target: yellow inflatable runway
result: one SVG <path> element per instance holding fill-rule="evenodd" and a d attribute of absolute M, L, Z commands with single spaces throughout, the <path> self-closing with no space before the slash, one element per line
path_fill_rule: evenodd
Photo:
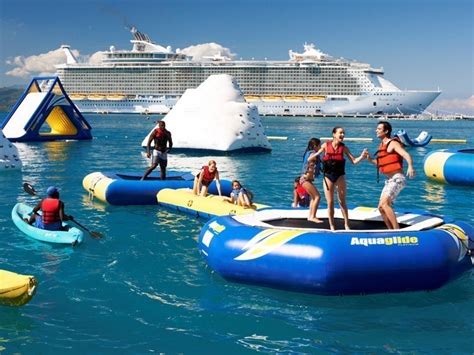
<path fill-rule="evenodd" d="M 34 295 L 36 290 L 37 282 L 33 276 L 17 274 L 16 273 L 4 270 L 0 270 L 0 304 L 12 306 L 21 306 L 29 302 Z"/>
<path fill-rule="evenodd" d="M 245 208 L 226 201 L 222 197 L 214 195 L 209 195 L 205 197 L 194 195 L 191 189 L 164 189 L 158 192 L 157 196 L 158 204 L 180 211 L 199 216 L 197 217 L 209 218 L 217 216 L 248 214 L 253 212 L 257 209 L 260 209 L 269 206 L 253 203 L 254 208 Z"/>

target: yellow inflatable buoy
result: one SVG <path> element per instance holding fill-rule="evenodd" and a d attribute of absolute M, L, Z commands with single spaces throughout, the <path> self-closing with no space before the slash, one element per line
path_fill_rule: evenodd
<path fill-rule="evenodd" d="M 12 306 L 21 306 L 29 302 L 36 292 L 37 281 L 33 276 L 17 274 L 16 273 L 4 270 L 0 270 L 0 304 Z"/>

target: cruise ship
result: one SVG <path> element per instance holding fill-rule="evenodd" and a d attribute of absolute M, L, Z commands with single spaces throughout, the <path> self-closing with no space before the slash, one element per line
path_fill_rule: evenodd
<path fill-rule="evenodd" d="M 117 50 L 113 47 L 106 51 L 101 62 L 96 64 L 78 62 L 68 46 L 63 46 L 67 59 L 66 63 L 57 66 L 57 73 L 67 92 L 81 111 L 89 113 L 117 113 L 166 114 L 187 89 L 197 87 L 212 74 L 229 74 L 236 79 L 248 102 L 257 106 L 261 115 L 309 116 L 330 115 L 414 115 L 422 113 L 439 95 L 441 91 L 425 91 L 401 90 L 385 78 L 383 69 L 372 68 L 369 64 L 329 56 L 310 44 L 305 44 L 303 53 L 289 51 L 289 60 L 284 61 L 234 60 L 220 54 L 196 60 L 181 52 L 155 43 L 145 34 L 132 27 L 132 50 Z"/>

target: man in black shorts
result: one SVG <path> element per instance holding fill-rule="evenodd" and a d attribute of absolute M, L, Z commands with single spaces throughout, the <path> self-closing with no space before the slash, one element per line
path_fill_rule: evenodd
<path fill-rule="evenodd" d="M 166 180 L 167 154 L 171 149 L 173 144 L 172 142 L 171 133 L 167 130 L 166 130 L 164 121 L 160 121 L 157 128 L 155 128 L 149 137 L 147 144 L 147 157 L 150 158 L 152 154 L 152 162 L 151 166 L 147 169 L 144 175 L 140 180 L 145 180 L 148 175 L 160 164 L 161 178 L 162 180 Z M 153 154 L 150 153 L 152 140 L 154 144 Z"/>

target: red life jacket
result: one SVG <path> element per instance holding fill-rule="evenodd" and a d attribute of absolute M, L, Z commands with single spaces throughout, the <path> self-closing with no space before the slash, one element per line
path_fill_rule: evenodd
<path fill-rule="evenodd" d="M 303 198 L 307 195 L 309 194 L 307 192 L 302 185 L 298 183 L 296 189 L 296 191 L 299 197 L 300 198 L 302 199 Z"/>
<path fill-rule="evenodd" d="M 59 212 L 60 208 L 60 200 L 58 199 L 50 198 L 46 198 L 41 202 L 42 218 L 43 224 L 49 224 L 57 222 L 61 221 L 60 220 Z"/>
<path fill-rule="evenodd" d="M 340 143 L 337 148 L 338 149 L 334 149 L 331 139 L 326 142 L 326 151 L 324 155 L 323 160 L 324 161 L 332 160 L 341 161 L 345 160 L 344 155 L 344 146 L 346 146 L 342 143 Z"/>
<path fill-rule="evenodd" d="M 215 172 L 210 172 L 209 167 L 210 166 L 203 166 L 202 168 L 204 171 L 202 178 L 202 180 L 207 181 L 213 181 L 215 177 L 217 172 L 217 168 L 213 171 Z"/>
<path fill-rule="evenodd" d="M 387 151 L 390 143 L 394 140 L 399 142 L 401 141 L 397 137 L 388 140 L 385 145 L 383 142 L 380 143 L 379 148 L 376 154 L 377 156 L 377 167 L 381 173 L 388 174 L 403 169 L 403 158 L 399 154 L 394 151 L 390 153 Z"/>
<path fill-rule="evenodd" d="M 325 154 L 323 158 L 323 171 L 325 176 L 330 175 L 336 175 L 340 176 L 345 174 L 345 166 L 344 149 L 345 145 L 341 142 L 335 150 L 330 140 L 326 142 L 326 150 Z"/>
<path fill-rule="evenodd" d="M 166 129 L 156 128 L 154 131 L 154 137 L 157 138 L 162 138 L 166 137 Z"/>

